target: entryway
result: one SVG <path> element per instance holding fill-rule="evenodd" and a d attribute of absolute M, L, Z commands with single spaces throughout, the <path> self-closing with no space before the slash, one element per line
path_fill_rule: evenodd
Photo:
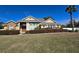
<path fill-rule="evenodd" d="M 22 33 L 22 34 L 26 32 L 26 22 L 20 22 L 20 33 Z"/>

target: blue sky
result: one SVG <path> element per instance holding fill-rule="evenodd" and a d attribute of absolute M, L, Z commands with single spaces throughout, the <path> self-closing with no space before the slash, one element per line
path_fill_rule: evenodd
<path fill-rule="evenodd" d="M 62 24 L 66 24 L 69 20 L 69 15 L 66 11 L 65 13 L 65 10 L 68 5 L 0 5 L 0 21 L 5 22 L 10 21 L 8 20 L 12 20 L 16 21 L 20 20 L 25 17 L 30 15 L 36 17 L 37 18 L 41 18 L 49 16 L 53 16 L 51 17 L 54 18 L 57 23 Z M 74 12 L 73 19 L 74 17 L 77 21 L 79 19 L 78 15 L 79 17 L 79 6 L 76 6 L 78 10 L 76 11 L 78 12 Z"/>

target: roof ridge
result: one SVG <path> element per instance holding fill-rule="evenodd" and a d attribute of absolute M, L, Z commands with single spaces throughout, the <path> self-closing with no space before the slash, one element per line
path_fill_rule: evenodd
<path fill-rule="evenodd" d="M 36 20 L 37 20 L 39 19 L 32 16 L 27 16 L 22 19 L 23 20 L 24 20 L 30 17 Z"/>
<path fill-rule="evenodd" d="M 16 23 L 14 20 L 10 20 L 6 23 L 12 22 Z"/>

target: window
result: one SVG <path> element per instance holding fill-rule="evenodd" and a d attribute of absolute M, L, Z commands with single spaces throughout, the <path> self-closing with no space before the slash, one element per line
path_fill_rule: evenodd
<path fill-rule="evenodd" d="M 15 28 L 11 25 L 9 25 L 9 30 L 13 30 Z"/>

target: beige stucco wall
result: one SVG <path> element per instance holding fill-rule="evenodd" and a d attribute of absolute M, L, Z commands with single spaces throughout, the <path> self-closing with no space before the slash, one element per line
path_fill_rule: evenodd
<path fill-rule="evenodd" d="M 4 30 L 7 30 L 8 29 L 7 26 L 4 26 Z"/>
<path fill-rule="evenodd" d="M 8 23 L 4 25 L 4 30 L 9 30 L 9 26 L 12 26 L 15 31 L 16 29 L 16 23 L 12 22 Z"/>
<path fill-rule="evenodd" d="M 20 30 L 21 29 L 17 26 L 16 25 L 16 30 Z"/>

